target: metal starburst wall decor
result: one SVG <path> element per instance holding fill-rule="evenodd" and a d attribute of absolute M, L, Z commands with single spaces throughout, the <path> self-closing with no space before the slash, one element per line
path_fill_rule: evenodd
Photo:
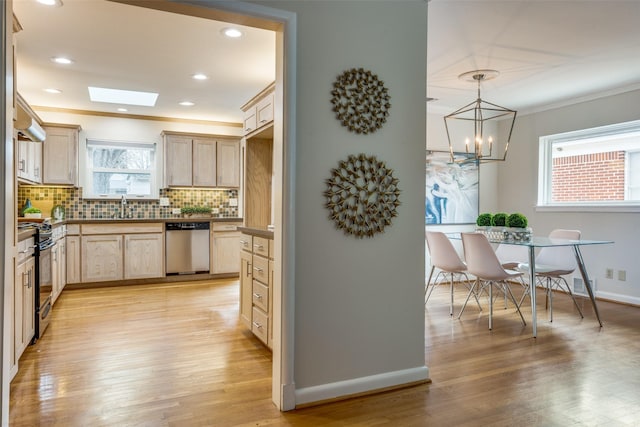
<path fill-rule="evenodd" d="M 343 230 L 345 234 L 355 236 L 360 238 L 373 236 L 384 231 L 385 227 L 391 225 L 392 219 L 397 216 L 397 208 L 400 204 L 399 197 L 398 179 L 393 177 L 393 170 L 387 167 L 384 162 L 378 161 L 376 156 L 356 155 L 349 155 L 347 160 L 341 160 L 338 167 L 331 170 L 331 177 L 326 180 L 327 189 L 324 193 L 326 200 L 325 206 L 329 211 L 329 218 L 333 220 L 337 228 Z"/>
<path fill-rule="evenodd" d="M 386 121 L 391 107 L 388 89 L 384 86 L 384 82 L 378 79 L 377 75 L 361 68 L 354 68 L 341 73 L 333 84 L 332 97 L 333 110 L 336 114 L 336 118 L 351 131 L 360 134 L 372 133 L 381 128 Z"/>

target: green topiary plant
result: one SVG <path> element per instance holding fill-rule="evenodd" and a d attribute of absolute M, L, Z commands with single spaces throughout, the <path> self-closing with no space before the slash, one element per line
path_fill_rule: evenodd
<path fill-rule="evenodd" d="M 482 213 L 477 217 L 476 221 L 476 225 L 479 226 L 491 226 L 492 218 L 493 215 L 490 213 Z"/>
<path fill-rule="evenodd" d="M 512 213 L 507 217 L 506 224 L 507 227 L 518 228 L 526 228 L 528 224 L 528 220 L 527 220 L 526 216 L 520 213 Z"/>
<path fill-rule="evenodd" d="M 502 227 L 506 226 L 506 220 L 508 216 L 508 214 L 504 213 L 498 213 L 494 214 L 491 220 L 491 225 L 494 226 L 498 227 Z"/>
<path fill-rule="evenodd" d="M 30 207 L 26 209 L 25 208 L 24 213 L 41 213 L 41 210 L 38 208 L 34 207 Z"/>
<path fill-rule="evenodd" d="M 181 208 L 181 213 L 184 214 L 188 215 L 199 214 L 211 214 L 211 208 L 209 207 L 203 206 L 199 206 L 193 207 L 187 206 Z"/>

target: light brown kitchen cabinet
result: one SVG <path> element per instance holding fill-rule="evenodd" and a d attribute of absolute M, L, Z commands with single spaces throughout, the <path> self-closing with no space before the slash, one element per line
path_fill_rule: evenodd
<path fill-rule="evenodd" d="M 150 278 L 163 276 L 164 272 L 163 259 L 164 261 L 163 248 L 163 235 L 159 233 L 146 233 L 144 234 L 130 234 L 124 235 L 125 247 L 124 272 L 124 278 L 129 279 Z"/>
<path fill-rule="evenodd" d="M 67 227 L 67 235 L 65 239 L 66 259 L 66 283 L 81 283 L 81 274 L 80 257 L 81 252 L 80 247 L 81 245 L 79 233 L 79 226 L 76 224 L 69 224 Z"/>
<path fill-rule="evenodd" d="M 43 184 L 54 185 L 63 185 L 78 186 L 78 147 L 79 133 L 81 129 L 79 125 L 46 124 L 43 126 L 46 133 L 45 141 L 43 142 L 42 165 L 43 176 L 42 180 Z"/>
<path fill-rule="evenodd" d="M 13 335 L 13 349 L 11 361 L 12 367 L 16 367 L 20 357 L 34 336 L 35 332 L 35 259 L 33 255 L 34 238 L 31 237 L 18 243 L 18 256 L 16 260 L 16 265 L 14 282 Z M 17 373 L 17 368 L 11 370 Z"/>
<path fill-rule="evenodd" d="M 163 136 L 165 151 L 165 187 L 202 187 L 206 188 L 221 187 L 239 187 L 240 165 L 240 140 L 234 137 L 163 131 Z"/>
<path fill-rule="evenodd" d="M 241 321 L 251 329 L 252 333 L 271 349 L 272 345 L 272 280 L 270 280 L 272 267 L 269 258 L 269 239 L 242 233 L 240 244 L 241 268 L 240 277 L 240 303 Z"/>
<path fill-rule="evenodd" d="M 123 280 L 123 248 L 122 235 L 93 235 L 85 236 L 83 235 L 81 239 L 82 277 L 82 282 L 93 282 Z"/>
<path fill-rule="evenodd" d="M 275 83 L 272 83 L 251 99 L 240 108 L 243 112 L 244 124 L 243 132 L 245 136 L 250 137 L 262 132 L 266 128 L 273 124 L 274 116 L 274 101 Z"/>
<path fill-rule="evenodd" d="M 240 265 L 240 257 L 238 248 L 241 237 L 241 233 L 236 228 L 242 223 L 221 223 L 213 222 L 211 229 L 211 239 L 212 243 L 211 250 L 211 274 L 238 273 Z"/>
<path fill-rule="evenodd" d="M 252 311 L 252 284 L 253 280 L 252 275 L 252 236 L 245 234 L 241 234 L 240 243 L 240 278 L 240 317 L 242 322 L 247 328 L 251 329 Z"/>
<path fill-rule="evenodd" d="M 164 269 L 164 252 L 163 227 L 161 223 L 143 223 L 141 224 L 83 224 L 81 228 L 81 253 L 82 265 L 81 272 L 82 282 L 93 282 L 162 277 Z"/>

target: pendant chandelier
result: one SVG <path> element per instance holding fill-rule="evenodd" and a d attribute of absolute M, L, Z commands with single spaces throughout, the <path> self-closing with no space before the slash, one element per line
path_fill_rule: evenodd
<path fill-rule="evenodd" d="M 513 110 L 482 100 L 480 93 L 481 82 L 492 79 L 498 76 L 499 72 L 495 70 L 475 70 L 458 75 L 459 79 L 472 82 L 477 82 L 477 99 L 444 117 L 451 158 L 451 162 L 459 162 L 474 161 L 481 163 L 506 160 L 510 140 L 517 112 Z M 506 138 L 498 139 L 498 121 L 510 120 L 508 133 Z"/>

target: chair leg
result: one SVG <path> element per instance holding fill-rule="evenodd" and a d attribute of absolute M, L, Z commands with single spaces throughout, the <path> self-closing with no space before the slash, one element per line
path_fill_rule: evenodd
<path fill-rule="evenodd" d="M 508 293 L 511 299 L 516 306 L 517 311 L 519 314 L 522 320 L 524 325 L 526 326 L 526 322 L 517 303 L 516 302 L 515 298 L 508 284 L 506 282 L 502 284 L 506 288 L 505 291 L 505 296 L 508 291 Z"/>
<path fill-rule="evenodd" d="M 489 282 L 489 297 L 490 303 L 489 322 L 489 330 L 492 330 L 492 324 L 493 304 L 493 282 Z"/>
<path fill-rule="evenodd" d="M 461 316 L 466 307 L 469 300 L 472 294 L 474 295 L 478 303 L 478 305 L 480 305 L 478 300 L 475 291 L 476 286 L 479 284 L 479 279 L 476 279 L 473 283 L 470 289 L 461 309 L 458 316 L 459 320 Z"/>
<path fill-rule="evenodd" d="M 453 312 L 454 294 L 454 280 L 453 282 L 454 274 L 452 273 L 450 273 L 450 316 L 453 316 Z"/>

